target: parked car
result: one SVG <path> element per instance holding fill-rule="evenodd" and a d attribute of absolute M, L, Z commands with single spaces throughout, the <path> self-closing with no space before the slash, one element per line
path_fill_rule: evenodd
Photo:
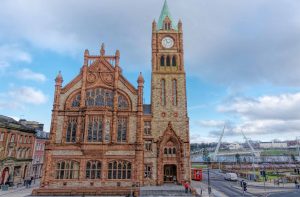
<path fill-rule="evenodd" d="M 226 173 L 225 176 L 225 180 L 232 181 L 237 181 L 238 179 L 238 177 L 236 173 Z"/>

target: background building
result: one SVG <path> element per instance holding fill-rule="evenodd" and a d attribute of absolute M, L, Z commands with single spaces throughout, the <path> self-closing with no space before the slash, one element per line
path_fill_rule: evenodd
<path fill-rule="evenodd" d="M 0 115 L 0 173 L 1 171 L 0 184 L 9 182 L 11 185 L 16 184 L 22 184 L 25 177 L 30 176 L 30 172 L 35 138 L 35 130 L 20 123 L 12 118 Z"/>

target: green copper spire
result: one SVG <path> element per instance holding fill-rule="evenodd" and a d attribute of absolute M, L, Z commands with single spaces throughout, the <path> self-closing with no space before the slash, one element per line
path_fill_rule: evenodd
<path fill-rule="evenodd" d="M 160 16 L 158 21 L 158 25 L 157 26 L 159 30 L 162 29 L 163 29 L 163 22 L 166 17 L 167 17 L 171 20 L 172 24 L 172 28 L 175 29 L 176 29 L 176 27 L 173 22 L 170 12 L 168 7 L 167 0 L 165 0 Z"/>

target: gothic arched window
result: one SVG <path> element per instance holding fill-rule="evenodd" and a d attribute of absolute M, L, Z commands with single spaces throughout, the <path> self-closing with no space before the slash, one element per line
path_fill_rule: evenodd
<path fill-rule="evenodd" d="M 129 105 L 128 106 L 128 102 L 125 96 L 121 95 L 119 95 L 118 98 L 118 109 L 120 110 L 124 110 L 128 109 Z"/>
<path fill-rule="evenodd" d="M 72 105 L 70 106 L 75 107 L 79 107 L 80 105 L 81 95 L 79 94 L 77 94 L 74 98 L 72 102 Z"/>
<path fill-rule="evenodd" d="M 172 81 L 172 92 L 173 96 L 172 94 L 173 98 L 173 105 L 176 106 L 177 104 L 177 81 L 178 80 L 174 79 Z"/>
<path fill-rule="evenodd" d="M 103 121 L 103 117 L 101 116 L 92 116 L 89 118 L 88 127 L 88 142 L 102 142 L 103 140 Z"/>
<path fill-rule="evenodd" d="M 77 118 L 75 117 L 69 117 L 67 124 L 66 138 L 66 142 L 76 142 L 76 138 L 77 122 Z"/>
<path fill-rule="evenodd" d="M 165 66 L 165 60 L 164 56 L 161 56 L 160 60 L 160 64 L 161 66 Z"/>
<path fill-rule="evenodd" d="M 60 161 L 56 163 L 56 179 L 78 179 L 79 177 L 79 162 L 73 161 Z"/>
<path fill-rule="evenodd" d="M 166 104 L 166 86 L 165 88 L 166 84 L 165 86 L 165 81 L 163 78 L 161 81 L 161 101 L 163 106 L 167 105 Z"/>
<path fill-rule="evenodd" d="M 171 65 L 170 60 L 170 56 L 167 56 L 166 61 L 166 66 L 170 66 Z"/>
<path fill-rule="evenodd" d="M 118 125 L 117 130 L 118 128 L 117 133 L 117 142 L 126 142 L 127 138 L 127 118 L 125 117 L 119 117 L 117 123 Z"/>
<path fill-rule="evenodd" d="M 172 59 L 172 66 L 175 67 L 177 66 L 176 61 L 176 56 L 173 56 Z"/>
<path fill-rule="evenodd" d="M 101 88 L 99 88 L 95 89 L 87 90 L 86 95 L 86 106 L 91 107 L 93 106 L 104 107 L 106 106 L 111 107 L 113 106 L 113 91 Z"/>
<path fill-rule="evenodd" d="M 130 162 L 124 161 L 113 161 L 109 163 L 108 168 L 108 179 L 131 179 L 131 171 L 132 166 Z"/>
<path fill-rule="evenodd" d="M 88 161 L 86 165 L 86 178 L 89 179 L 100 179 L 101 177 L 101 162 L 99 161 Z"/>

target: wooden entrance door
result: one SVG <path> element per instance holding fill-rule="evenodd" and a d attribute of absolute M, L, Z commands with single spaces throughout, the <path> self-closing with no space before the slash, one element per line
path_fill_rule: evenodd
<path fill-rule="evenodd" d="M 164 168 L 164 182 L 173 182 L 177 181 L 177 170 L 176 165 L 165 165 Z"/>

